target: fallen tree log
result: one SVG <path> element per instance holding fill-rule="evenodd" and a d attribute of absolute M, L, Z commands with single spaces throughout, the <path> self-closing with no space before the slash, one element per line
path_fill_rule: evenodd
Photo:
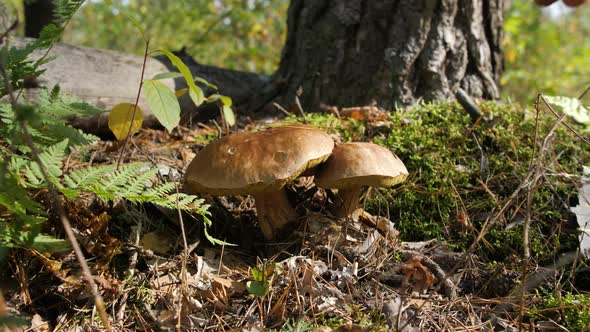
<path fill-rule="evenodd" d="M 46 71 L 36 80 L 27 85 L 23 95 L 28 100 L 35 100 L 42 88 L 50 89 L 58 83 L 63 94 L 76 96 L 82 100 L 107 111 L 117 104 L 124 102 L 135 103 L 139 86 L 144 57 L 111 50 L 96 49 L 59 43 L 55 45 L 47 56 L 56 58 L 40 67 Z M 236 110 L 244 109 L 271 86 L 269 76 L 220 68 L 200 64 L 182 51 L 178 55 L 190 69 L 194 77 L 200 77 L 219 87 L 219 93 L 232 97 Z M 194 119 L 201 120 L 218 115 L 217 105 L 205 105 L 197 108 L 186 94 L 179 99 L 183 122 L 186 123 Z M 108 112 L 98 116 L 73 118 L 69 119 L 72 125 L 85 131 L 99 135 L 108 134 Z M 149 57 L 146 62 L 144 79 L 149 79 L 157 74 L 169 71 L 176 71 L 165 56 Z M 142 96 L 140 96 L 139 105 L 144 114 L 144 126 L 149 127 L 157 126 L 157 122 Z M 175 91 L 187 87 L 183 78 L 162 80 L 162 82 Z M 9 41 L 11 46 L 23 47 L 33 39 L 16 38 Z M 44 55 L 44 51 L 35 51 L 30 58 L 34 61 Z M 215 92 L 212 88 L 201 85 L 206 95 Z"/>

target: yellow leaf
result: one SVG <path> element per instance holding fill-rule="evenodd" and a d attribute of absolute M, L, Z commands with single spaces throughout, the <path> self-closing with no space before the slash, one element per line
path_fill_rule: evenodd
<path fill-rule="evenodd" d="M 175 92 L 175 96 L 178 97 L 179 97 L 185 94 L 188 90 L 188 88 L 183 88 L 181 89 L 180 89 Z"/>
<path fill-rule="evenodd" d="M 515 51 L 513 50 L 511 50 L 506 53 L 506 59 L 510 62 L 514 62 L 516 59 L 517 55 Z"/>
<path fill-rule="evenodd" d="M 144 234 L 142 238 L 139 243 L 144 249 L 150 250 L 157 254 L 164 254 L 168 252 L 171 248 L 172 244 L 174 240 L 170 237 L 170 233 L 161 230 Z"/>
<path fill-rule="evenodd" d="M 141 127 L 143 122 L 143 115 L 139 106 L 134 110 L 134 105 L 129 103 L 122 103 L 115 106 L 111 111 L 109 115 L 108 126 L 114 134 L 117 140 L 124 140 L 128 135 L 131 135 L 138 131 Z"/>

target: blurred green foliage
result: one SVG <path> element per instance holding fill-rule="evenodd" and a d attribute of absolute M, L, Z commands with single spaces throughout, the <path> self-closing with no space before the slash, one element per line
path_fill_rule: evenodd
<path fill-rule="evenodd" d="M 132 23 L 115 8 L 125 8 L 127 12 L 139 21 L 151 38 L 151 43 L 154 47 L 175 50 L 185 47 L 188 54 L 192 55 L 198 62 L 227 68 L 271 74 L 278 64 L 286 31 L 286 12 L 289 1 L 255 0 L 192 0 L 188 1 L 144 0 L 112 0 L 110 5 L 105 1 L 87 1 L 71 22 L 64 36 L 64 42 L 100 48 L 114 49 L 137 54 L 143 54 L 144 44 L 143 39 L 135 37 L 136 30 Z"/>
<path fill-rule="evenodd" d="M 88 0 L 72 21 L 63 38 L 64 42 L 100 48 L 115 49 L 131 53 L 143 54 L 143 39 L 135 37 L 135 26 L 115 8 L 123 8 L 145 27 L 152 40 L 152 47 L 179 50 L 183 47 L 199 62 L 228 68 L 270 74 L 276 69 L 286 34 L 286 14 L 289 0 L 188 0 L 176 1 L 154 0 Z M 536 93 L 577 97 L 590 83 L 590 19 L 590 5 L 574 8 L 567 8 L 560 2 L 543 9 L 529 0 L 513 0 L 505 13 L 505 73 L 501 79 L 504 95 L 517 102 L 530 105 Z M 18 15 L 22 22 L 22 0 L 5 0 L 10 8 L 17 8 Z M 558 11 L 560 15 L 549 15 Z"/>
<path fill-rule="evenodd" d="M 154 46 L 177 50 L 183 47 L 200 62 L 228 68 L 271 74 L 278 64 L 286 32 L 286 12 L 289 1 L 283 0 L 202 0 L 180 1 L 150 0 L 113 0 L 111 6 L 104 1 L 88 1 L 73 20 L 64 37 L 65 42 L 103 48 L 115 49 L 140 54 L 143 50 L 143 40 L 130 37 L 135 31 L 131 23 L 113 7 L 125 7 L 149 32 Z M 590 5 L 562 11 L 560 15 L 552 18 L 549 12 L 556 9 L 542 9 L 529 0 L 514 0 L 505 15 L 505 32 L 506 70 L 502 80 L 504 94 L 517 102 L 530 104 L 537 92 L 552 95 L 578 96 L 590 82 L 590 23 L 587 18 L 590 14 Z"/>
<path fill-rule="evenodd" d="M 538 320 L 547 320 L 546 316 L 548 316 L 554 320 L 566 326 L 569 331 L 590 331 L 590 296 L 587 294 L 579 294 L 550 292 L 543 295 L 543 304 L 538 308 L 533 308 L 533 313 L 539 309 L 545 309 L 554 308 L 559 310 L 551 311 L 540 311 L 538 315 Z"/>
<path fill-rule="evenodd" d="M 536 94 L 559 95 L 573 97 L 578 97 L 590 83 L 590 15 L 590 5 L 585 5 L 574 9 L 565 7 L 560 1 L 550 7 L 542 9 L 529 0 L 514 0 L 512 5 L 508 10 L 505 16 L 505 73 L 502 79 L 502 87 L 504 95 L 522 103 L 531 104 Z"/>

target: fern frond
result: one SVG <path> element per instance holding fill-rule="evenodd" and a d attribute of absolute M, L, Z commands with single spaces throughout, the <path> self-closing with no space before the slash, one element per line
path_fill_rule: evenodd
<path fill-rule="evenodd" d="M 131 179 L 124 188 L 124 191 L 121 192 L 121 196 L 129 199 L 130 201 L 139 203 L 146 202 L 144 199 L 134 200 L 134 197 L 143 197 L 142 193 L 144 192 L 147 185 L 151 185 L 151 183 L 158 171 L 157 169 L 153 168 L 149 168 L 149 169 L 138 174 L 135 171 L 135 176 L 131 178 Z M 143 168 L 148 167 L 144 163 Z"/>
<path fill-rule="evenodd" d="M 77 115 L 95 115 L 106 112 L 105 111 L 83 102 L 79 99 L 73 96 L 61 95 L 55 92 L 51 93 L 45 89 L 39 90 L 39 96 L 37 101 L 38 107 L 38 111 L 46 115 L 50 115 L 54 119 L 59 119 L 70 116 Z M 55 86 L 53 89 L 59 91 L 59 86 Z M 47 122 L 48 118 L 43 118 L 42 121 Z"/>
<path fill-rule="evenodd" d="M 53 2 L 55 5 L 54 14 L 57 19 L 57 23 L 60 25 L 67 23 L 84 2 L 84 0 L 57 0 Z"/>
<path fill-rule="evenodd" d="M 204 215 L 208 214 L 207 209 L 209 205 L 203 204 L 204 200 L 199 198 L 198 196 L 175 192 L 176 184 L 172 182 L 168 182 L 157 186 L 147 190 L 141 195 L 149 199 L 148 201 L 154 204 L 167 208 L 174 209 L 178 208 L 185 211 L 193 211 Z"/>
<path fill-rule="evenodd" d="M 58 124 L 49 124 L 43 127 L 48 132 L 52 132 L 51 137 L 44 135 L 43 139 L 44 139 L 50 142 L 59 141 L 67 139 L 70 146 L 81 146 L 88 145 L 98 139 L 95 135 L 88 134 L 78 129 L 72 127 L 68 125 Z M 40 139 L 43 137 L 39 136 L 36 138 Z"/>
<path fill-rule="evenodd" d="M 10 185 L 9 189 L 0 191 L 0 206 L 4 207 L 5 211 L 15 215 L 26 215 L 32 213 L 39 214 L 43 214 L 43 211 L 39 203 L 30 199 L 27 192 L 21 187 L 17 185 L 16 181 L 10 181 L 10 183 L 3 182 L 2 185 Z"/>
<path fill-rule="evenodd" d="M 64 96 L 56 94 L 52 95 L 45 89 L 40 91 L 36 110 L 40 126 L 34 126 L 40 133 L 49 133 L 44 135 L 39 135 L 32 133 L 33 138 L 45 142 L 51 142 L 60 141 L 67 138 L 71 146 L 87 145 L 99 139 L 96 136 L 87 134 L 80 130 L 67 125 L 64 119 L 69 116 L 82 115 L 94 115 L 102 113 L 104 111 L 82 102 L 78 99 L 74 97 Z"/>
<path fill-rule="evenodd" d="M 14 113 L 10 104 L 0 104 L 0 122 L 1 122 L 5 125 L 12 125 L 14 122 Z"/>
<path fill-rule="evenodd" d="M 143 203 L 149 200 L 141 194 L 145 191 L 145 186 L 150 184 L 158 170 L 149 168 L 148 164 L 142 163 L 121 166 L 117 171 L 114 165 L 94 167 L 78 170 L 64 176 L 65 187 L 70 190 L 88 191 L 96 194 L 98 198 L 105 202 L 112 201 L 125 198 L 135 203 Z"/>
<path fill-rule="evenodd" d="M 81 169 L 76 170 L 68 174 L 64 175 L 64 182 L 67 188 L 71 189 L 90 188 L 93 186 L 98 185 L 101 179 L 111 173 L 116 169 L 116 165 L 112 164 L 112 165 L 99 166 L 95 167 L 89 167 Z"/>
<path fill-rule="evenodd" d="M 68 139 L 70 146 L 78 146 L 87 145 L 99 139 L 96 136 L 87 134 L 80 130 L 70 126 L 65 122 L 65 117 L 75 115 L 98 114 L 102 111 L 71 97 L 55 96 L 51 97 L 46 90 L 42 90 L 36 107 L 31 109 L 26 110 L 33 114 L 22 115 L 35 120 L 33 121 L 27 121 L 29 132 L 35 144 L 43 146 L 50 145 Z M 0 136 L 9 144 L 25 153 L 30 152 L 22 140 L 22 135 L 17 120 L 18 116 L 17 113 L 10 104 L 0 104 Z"/>
<path fill-rule="evenodd" d="M 0 53 L 7 54 L 3 65 L 10 79 L 10 83 L 12 86 L 13 90 L 19 89 L 23 86 L 24 78 L 27 77 L 38 77 L 43 71 L 38 68 L 33 62 L 27 58 L 36 48 L 32 45 L 36 43 L 34 42 L 23 48 L 20 48 L 4 46 L 0 49 Z M 0 98 L 9 92 L 5 81 L 3 78 L 0 82 Z"/>
<path fill-rule="evenodd" d="M 22 155 L 10 154 L 10 160 L 7 166 L 7 173 L 14 175 L 14 179 L 17 185 L 24 186 L 26 182 L 26 178 L 21 177 L 21 170 L 24 170 L 31 162 L 29 158 Z"/>
<path fill-rule="evenodd" d="M 165 195 L 170 193 L 176 188 L 175 183 L 171 182 L 167 182 L 156 186 L 149 189 L 145 191 L 144 195 L 148 196 L 159 197 L 165 196 Z"/>
<path fill-rule="evenodd" d="M 68 145 L 68 140 L 66 139 L 58 143 L 47 148 L 46 150 L 39 154 L 39 158 L 43 165 L 51 182 L 57 183 L 57 179 L 62 175 L 62 162 L 65 156 L 66 149 Z M 38 187 L 44 184 L 45 180 L 40 167 L 36 162 L 33 161 L 24 167 L 24 173 L 28 183 L 27 184 L 33 187 Z"/>
<path fill-rule="evenodd" d="M 114 193 L 119 197 L 135 196 L 136 195 L 143 190 L 145 183 L 146 175 L 141 174 L 142 169 L 146 169 L 148 164 L 141 163 L 136 164 L 126 165 L 101 180 L 100 185 L 97 189 L 99 189 L 101 193 L 108 195 L 110 193 Z M 155 174 L 152 170 L 152 175 Z"/>
<path fill-rule="evenodd" d="M 100 187 L 100 182 L 115 170 L 116 166 L 114 165 L 108 165 L 79 169 L 63 176 L 63 181 L 64 185 L 59 189 L 63 194 L 70 199 L 74 199 L 83 191 L 95 192 L 94 187 Z M 106 201 L 115 199 L 116 195 L 109 195 L 102 200 Z"/>
<path fill-rule="evenodd" d="M 197 197 L 197 196 L 180 193 L 175 193 L 170 195 L 155 197 L 150 197 L 150 202 L 157 205 L 167 208 L 172 209 L 177 209 L 177 206 L 180 210 L 191 211 L 189 210 L 196 211 L 202 208 L 204 200 Z M 200 211 L 198 213 L 202 214 Z"/>

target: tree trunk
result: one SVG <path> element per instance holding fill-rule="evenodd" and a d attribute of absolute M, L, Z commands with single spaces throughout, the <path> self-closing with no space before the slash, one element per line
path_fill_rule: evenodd
<path fill-rule="evenodd" d="M 25 36 L 27 37 L 38 38 L 43 27 L 53 22 L 54 18 L 53 14 L 55 7 L 53 0 L 29 0 L 23 1 L 25 21 Z"/>
<path fill-rule="evenodd" d="M 503 0 L 345 0 L 339 1 L 317 0 L 312 1 L 292 0 L 288 12 L 287 38 L 279 68 L 273 78 L 276 83 L 284 82 L 280 95 L 283 105 L 290 105 L 298 94 L 304 110 L 315 111 L 322 104 L 341 106 L 356 106 L 369 104 L 374 101 L 387 108 L 397 105 L 408 105 L 420 99 L 429 100 L 452 99 L 457 88 L 461 88 L 474 98 L 494 99 L 499 97 L 499 81 L 503 66 L 502 34 L 503 14 Z"/>
<path fill-rule="evenodd" d="M 410 104 L 421 99 L 430 100 L 453 99 L 460 88 L 474 98 L 494 99 L 499 97 L 499 80 L 503 68 L 502 29 L 504 0 L 315 0 L 291 0 L 287 20 L 287 37 L 279 67 L 272 77 L 202 65 L 181 51 L 179 55 L 196 76 L 202 77 L 219 86 L 220 93 L 233 98 L 238 115 L 261 109 L 274 99 L 284 106 L 291 106 L 298 95 L 304 111 L 319 111 L 322 104 L 342 107 L 367 105 L 374 101 L 384 108 Z M 120 102 L 135 102 L 143 58 L 118 52 L 59 44 L 52 49 L 50 56 L 58 55 L 57 59 L 43 66 L 46 71 L 40 78 L 41 84 L 50 87 L 59 83 L 63 91 L 80 97 L 100 107 L 107 109 Z M 196 108 L 185 94 L 180 101 L 185 120 L 198 113 L 197 121 L 219 114 L 217 108 Z M 107 132 L 105 115 L 94 119 L 74 119 L 74 125 L 98 134 Z M 172 69 L 167 59 L 148 59 L 145 80 L 157 73 Z M 145 125 L 157 123 L 141 98 L 140 104 L 146 114 Z M 182 79 L 164 83 L 177 90 L 187 86 Z M 24 45 L 23 39 L 14 43 Z"/>

